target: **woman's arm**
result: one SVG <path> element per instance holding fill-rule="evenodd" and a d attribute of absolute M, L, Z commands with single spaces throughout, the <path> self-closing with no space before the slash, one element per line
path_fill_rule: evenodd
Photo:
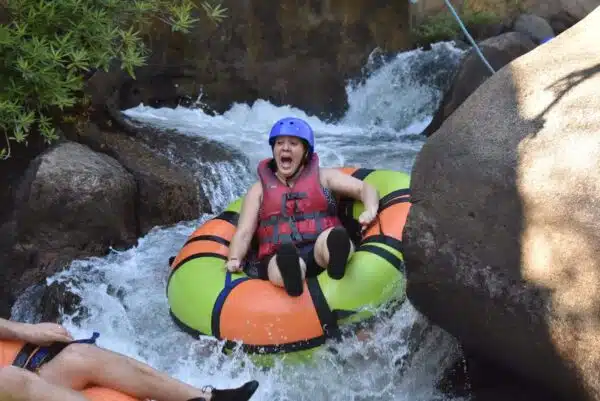
<path fill-rule="evenodd" d="M 257 227 L 258 221 L 258 214 L 260 206 L 262 194 L 262 188 L 260 183 L 255 183 L 248 191 L 245 197 L 241 208 L 237 227 L 230 243 L 228 261 L 234 260 L 241 261 L 246 255 Z"/>
<path fill-rule="evenodd" d="M 344 173 L 336 169 L 321 169 L 321 181 L 322 185 L 339 194 L 361 201 L 365 207 L 365 212 L 363 217 L 369 221 L 364 221 L 365 224 L 368 224 L 376 217 L 379 206 L 379 195 L 375 187 L 350 175 Z M 364 215 L 368 212 L 368 216 Z"/>
<path fill-rule="evenodd" d="M 60 325 L 53 323 L 45 323 L 31 324 L 12 321 L 0 318 L 0 340 L 16 340 L 23 341 L 39 345 L 48 345 L 55 341 L 68 342 L 73 340 L 71 336 L 65 328 Z"/>

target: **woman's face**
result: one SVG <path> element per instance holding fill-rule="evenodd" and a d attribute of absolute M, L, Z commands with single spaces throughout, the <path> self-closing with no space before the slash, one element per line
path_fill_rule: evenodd
<path fill-rule="evenodd" d="M 303 141 L 297 137 L 287 136 L 281 136 L 276 139 L 273 150 L 274 157 L 279 174 L 286 178 L 290 177 L 296 172 L 303 161 L 306 150 Z"/>

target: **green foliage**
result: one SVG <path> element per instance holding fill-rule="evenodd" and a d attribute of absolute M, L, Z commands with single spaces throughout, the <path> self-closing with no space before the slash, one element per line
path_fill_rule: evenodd
<path fill-rule="evenodd" d="M 452 14 L 448 10 L 429 17 L 420 24 L 412 29 L 413 42 L 418 46 L 422 46 L 431 43 L 456 39 L 460 36 L 462 32 L 458 23 Z M 467 8 L 459 15 L 466 28 L 477 26 L 494 24 L 500 22 L 500 18 L 493 13 L 488 11 L 474 11 Z"/>
<path fill-rule="evenodd" d="M 149 51 L 142 40 L 142 33 L 154 22 L 161 21 L 171 26 L 171 30 L 186 33 L 200 20 L 193 17 L 196 6 L 190 0 L 0 0 L 0 14 L 8 15 L 6 24 L 0 24 L 0 132 L 5 132 L 6 146 L 0 146 L 0 159 L 10 158 L 10 141 L 27 143 L 28 134 L 38 131 L 49 144 L 58 137 L 50 116 L 54 110 L 64 110 L 85 104 L 86 100 L 83 93 L 85 74 L 95 69 L 107 70 L 115 62 L 119 63 L 121 68 L 135 78 L 135 68 L 145 65 Z M 221 22 L 226 16 L 226 10 L 220 4 L 203 1 L 201 5 L 204 13 L 215 23 Z"/>

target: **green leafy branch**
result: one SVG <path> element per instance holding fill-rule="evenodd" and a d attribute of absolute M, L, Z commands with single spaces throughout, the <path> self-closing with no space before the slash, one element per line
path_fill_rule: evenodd
<path fill-rule="evenodd" d="M 200 19 L 193 17 L 196 6 L 191 0 L 4 0 L 0 5 L 0 11 L 8 14 L 8 24 L 0 25 L 0 129 L 4 134 L 5 146 L 0 148 L 0 160 L 11 157 L 11 142 L 27 144 L 27 138 L 34 131 L 42 135 L 45 142 L 50 143 L 58 138 L 51 116 L 55 110 L 63 111 L 85 103 L 83 91 L 85 74 L 100 69 L 107 71 L 114 60 L 119 61 L 122 69 L 135 79 L 135 69 L 146 64 L 149 52 L 144 43 L 141 33 L 157 20 L 169 25 L 173 31 L 188 33 Z M 226 17 L 226 10 L 220 4 L 204 1 L 199 4 L 208 19 L 218 24 Z"/>

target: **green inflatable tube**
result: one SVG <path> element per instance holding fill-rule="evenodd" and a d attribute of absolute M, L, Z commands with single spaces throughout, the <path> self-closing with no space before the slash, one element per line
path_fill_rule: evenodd
<path fill-rule="evenodd" d="M 170 273 L 167 285 L 167 296 L 171 316 L 180 328 L 194 336 L 205 335 L 225 341 L 224 351 L 228 352 L 241 344 L 241 349 L 260 364 L 273 364 L 274 357 L 294 362 L 310 360 L 316 350 L 321 349 L 328 339 L 342 339 L 344 331 L 371 318 L 384 306 L 401 304 L 405 298 L 405 276 L 401 245 L 402 233 L 410 206 L 410 177 L 407 173 L 390 170 L 376 170 L 361 168 L 340 168 L 343 172 L 370 183 L 378 190 L 380 201 L 378 218 L 362 236 L 357 219 L 364 209 L 362 202 L 343 198 L 338 201 L 339 216 L 347 230 L 355 235 L 356 250 L 348 262 L 345 276 L 340 280 L 333 280 L 325 272 L 306 280 L 304 294 L 296 299 L 287 295 L 284 290 L 245 273 L 233 274 L 226 272 L 224 265 L 227 258 L 229 242 L 235 230 L 243 197 L 234 201 L 220 214 L 201 225 L 188 239 L 176 257 L 170 260 Z"/>

